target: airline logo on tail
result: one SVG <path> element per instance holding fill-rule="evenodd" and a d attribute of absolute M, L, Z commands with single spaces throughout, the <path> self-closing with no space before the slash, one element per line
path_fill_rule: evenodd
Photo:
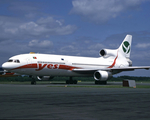
<path fill-rule="evenodd" d="M 125 41 L 122 46 L 123 52 L 124 50 L 124 53 L 128 54 L 130 51 L 130 45 L 128 41 Z"/>

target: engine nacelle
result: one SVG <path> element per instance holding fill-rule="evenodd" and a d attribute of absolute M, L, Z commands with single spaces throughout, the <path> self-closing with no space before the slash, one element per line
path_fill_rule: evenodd
<path fill-rule="evenodd" d="M 103 71 L 98 70 L 98 72 L 97 70 L 94 74 L 94 79 L 98 81 L 105 81 L 109 79 L 111 76 L 112 78 L 112 73 L 111 72 Z"/>
<path fill-rule="evenodd" d="M 49 80 L 53 78 L 52 76 L 37 76 L 37 79 L 40 80 Z"/>
<path fill-rule="evenodd" d="M 127 61 L 130 67 L 131 65 L 132 67 L 132 61 L 129 59 L 127 59 Z"/>
<path fill-rule="evenodd" d="M 102 49 L 100 52 L 100 56 L 106 57 L 113 56 L 117 56 L 117 50 L 106 49 Z"/>

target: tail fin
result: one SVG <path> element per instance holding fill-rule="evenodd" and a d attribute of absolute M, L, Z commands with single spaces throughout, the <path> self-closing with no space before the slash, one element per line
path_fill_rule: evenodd
<path fill-rule="evenodd" d="M 132 35 L 126 35 L 126 36 L 122 43 L 118 49 L 119 53 L 121 53 L 124 57 L 129 58 L 130 58 L 131 46 L 132 39 Z"/>

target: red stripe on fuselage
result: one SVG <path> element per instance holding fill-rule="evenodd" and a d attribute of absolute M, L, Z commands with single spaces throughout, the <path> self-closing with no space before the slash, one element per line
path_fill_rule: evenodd
<path fill-rule="evenodd" d="M 76 67 L 65 65 L 59 65 L 59 69 L 72 70 L 75 68 L 79 68 L 77 67 Z"/>
<path fill-rule="evenodd" d="M 33 64 L 29 64 L 25 65 L 12 69 L 13 70 L 17 69 L 30 68 L 37 68 L 37 64 L 35 63 Z"/>
<path fill-rule="evenodd" d="M 118 58 L 118 53 L 117 51 L 117 55 L 115 59 L 114 60 L 113 64 L 107 68 L 111 68 L 115 66 L 117 58 Z"/>
<path fill-rule="evenodd" d="M 39 71 L 45 68 L 45 67 L 49 69 L 58 69 L 69 70 L 73 70 L 74 68 L 78 68 L 80 67 L 76 67 L 65 65 L 63 65 L 59 64 L 61 65 L 55 64 L 39 64 L 33 63 L 35 64 L 29 64 L 25 65 L 12 69 L 13 70 L 19 69 L 30 68 L 38 68 L 34 70 Z M 50 67 L 50 65 L 51 65 L 51 66 Z"/>

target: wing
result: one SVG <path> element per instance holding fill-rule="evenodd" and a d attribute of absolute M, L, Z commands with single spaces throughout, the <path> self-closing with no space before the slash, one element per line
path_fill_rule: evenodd
<path fill-rule="evenodd" d="M 72 70 L 72 71 L 77 72 L 83 74 L 92 74 L 96 71 L 98 70 L 107 71 L 120 71 L 118 72 L 127 71 L 132 71 L 136 69 L 144 69 L 149 70 L 150 68 L 150 66 L 132 66 L 134 67 L 129 67 L 115 68 L 109 68 L 95 69 L 77 69 L 77 68 Z"/>
<path fill-rule="evenodd" d="M 134 67 L 129 67 L 117 68 L 111 68 L 112 70 L 116 70 L 127 71 L 131 71 L 137 69 L 144 69 L 149 70 L 150 68 L 150 66 L 132 66 Z"/>

